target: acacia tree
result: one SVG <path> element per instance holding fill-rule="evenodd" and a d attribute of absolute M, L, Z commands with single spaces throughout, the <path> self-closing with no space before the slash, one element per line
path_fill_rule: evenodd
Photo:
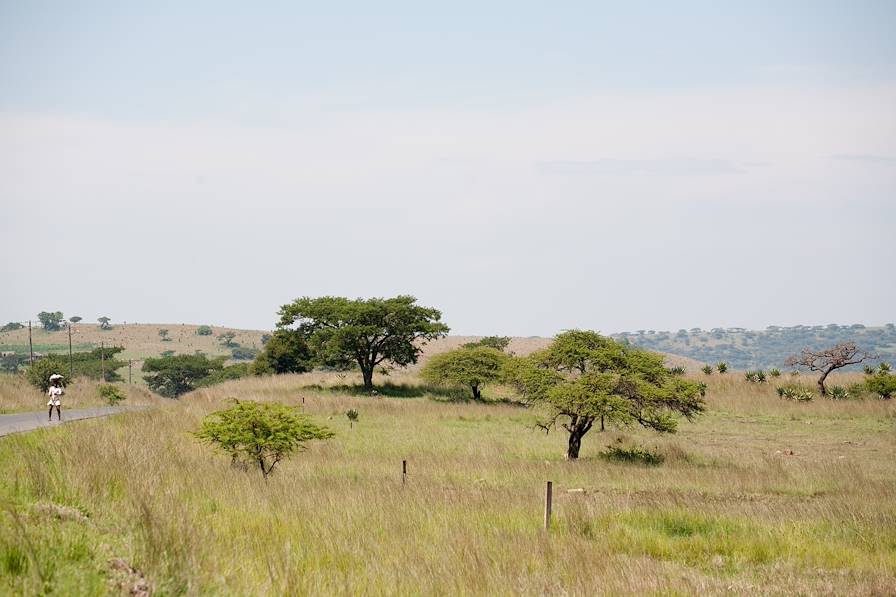
<path fill-rule="evenodd" d="M 415 297 L 403 295 L 392 298 L 350 299 L 342 297 L 301 298 L 281 307 L 278 328 L 289 329 L 294 325 L 305 338 L 316 361 L 324 365 L 334 367 L 346 367 L 357 364 L 362 373 L 364 388 L 370 391 L 373 387 L 373 374 L 377 367 L 385 363 L 397 366 L 404 366 L 417 362 L 423 344 L 446 334 L 450 328 L 441 322 L 441 312 L 436 309 L 417 305 Z"/>
<path fill-rule="evenodd" d="M 49 332 L 58 331 L 62 329 L 64 318 L 62 311 L 52 312 L 47 312 L 43 311 L 38 314 L 38 318 L 45 331 Z"/>
<path fill-rule="evenodd" d="M 496 349 L 503 352 L 507 347 L 511 341 L 511 337 L 493 336 L 485 336 L 478 341 L 464 344 L 462 348 L 488 347 Z"/>
<path fill-rule="evenodd" d="M 303 415 L 295 408 L 278 403 L 262 403 L 232 399 L 234 404 L 230 408 L 213 413 L 204 419 L 198 432 L 194 434 L 200 441 L 210 444 L 231 457 L 231 461 L 258 465 L 265 479 L 270 475 L 276 464 L 293 453 L 305 449 L 304 442 L 316 439 L 328 439 L 334 435 L 329 429 L 314 424 L 307 416 Z"/>
<path fill-rule="evenodd" d="M 179 355 L 145 359 L 142 369 L 145 374 L 144 378 L 150 389 L 166 397 L 175 398 L 196 388 L 198 383 L 213 373 L 224 368 L 224 357 L 210 359 L 203 354 Z"/>
<path fill-rule="evenodd" d="M 106 316 L 102 316 L 97 319 L 100 325 L 100 329 L 107 330 L 111 329 L 110 323 L 111 319 Z"/>
<path fill-rule="evenodd" d="M 421 372 L 421 377 L 428 382 L 443 385 L 465 386 L 471 388 L 474 400 L 481 399 L 481 386 L 488 383 L 498 381 L 502 373 L 502 367 L 509 357 L 499 350 L 495 348 L 484 346 L 471 346 L 458 349 L 433 356 L 424 366 Z"/>
<path fill-rule="evenodd" d="M 705 409 L 700 384 L 682 379 L 664 367 L 663 356 L 625 345 L 591 331 L 570 330 L 558 335 L 550 346 L 525 358 L 512 359 L 507 366 L 508 379 L 515 384 L 527 400 L 545 410 L 547 415 L 538 425 L 548 431 L 559 423 L 569 434 L 567 455 L 569 459 L 578 459 L 582 439 L 598 421 L 602 432 L 609 426 L 625 426 L 636 424 L 659 432 L 674 433 L 677 428 L 676 413 L 691 421 Z"/>
<path fill-rule="evenodd" d="M 789 367 L 798 367 L 821 373 L 817 383 L 821 397 L 827 396 L 827 390 L 824 382 L 831 372 L 848 366 L 861 363 L 867 360 L 876 358 L 876 356 L 858 348 L 854 342 L 850 341 L 822 350 L 813 350 L 805 347 L 799 354 L 787 358 L 785 364 Z"/>

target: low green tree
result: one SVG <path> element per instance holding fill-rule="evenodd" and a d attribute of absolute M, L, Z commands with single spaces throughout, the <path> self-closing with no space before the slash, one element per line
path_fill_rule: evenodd
<path fill-rule="evenodd" d="M 255 374 L 253 363 L 238 363 L 213 372 L 195 383 L 195 388 L 207 387 L 228 381 L 243 378 Z"/>
<path fill-rule="evenodd" d="M 196 330 L 196 334 L 200 336 L 208 336 L 213 335 L 213 331 L 211 327 L 207 325 L 199 325 Z"/>
<path fill-rule="evenodd" d="M 126 395 L 116 386 L 112 384 L 100 384 L 97 389 L 99 396 L 107 402 L 111 406 L 116 406 L 122 401 L 126 399 Z"/>
<path fill-rule="evenodd" d="M 52 332 L 61 330 L 63 325 L 64 317 L 62 311 L 52 312 L 43 311 L 38 314 L 38 318 L 44 330 L 48 332 Z"/>
<path fill-rule="evenodd" d="M 0 328 L 0 332 L 4 332 L 15 331 L 24 327 L 23 325 L 17 322 L 9 322 Z"/>
<path fill-rule="evenodd" d="M 481 386 L 498 381 L 502 374 L 503 366 L 509 357 L 500 350 L 495 348 L 484 346 L 474 346 L 469 348 L 462 348 L 435 355 L 428 360 L 421 371 L 421 376 L 425 381 L 440 385 L 467 387 L 471 389 L 473 399 L 477 400 L 481 399 Z"/>
<path fill-rule="evenodd" d="M 69 320 L 72 324 L 76 324 L 80 322 L 83 318 L 79 316 L 73 316 L 69 318 Z"/>
<path fill-rule="evenodd" d="M 264 346 L 262 352 L 258 354 L 254 363 L 255 371 L 260 374 L 266 373 L 271 374 L 300 373 L 310 371 L 313 367 L 313 357 L 311 351 L 303 334 L 296 330 L 282 329 L 276 331 Z"/>
<path fill-rule="evenodd" d="M 110 318 L 106 316 L 102 316 L 96 320 L 100 323 L 99 328 L 102 330 L 108 330 L 112 329 L 111 322 Z"/>
<path fill-rule="evenodd" d="M 305 443 L 312 440 L 323 440 L 331 438 L 334 434 L 328 429 L 314 424 L 309 417 L 302 414 L 295 408 L 278 403 L 261 403 L 252 401 L 232 399 L 233 404 L 230 408 L 213 413 L 204 419 L 199 430 L 195 435 L 200 441 L 211 445 L 231 458 L 232 462 L 241 462 L 259 467 L 265 480 L 270 475 L 277 464 L 295 452 L 305 449 Z"/>
<path fill-rule="evenodd" d="M 167 329 L 159 329 L 158 331 L 158 335 L 159 335 L 162 342 L 172 341 L 171 340 L 169 336 L 169 330 Z"/>
<path fill-rule="evenodd" d="M 510 337 L 496 336 L 487 336 L 475 342 L 465 343 L 462 347 L 467 348 L 486 347 L 495 349 L 504 352 L 512 339 Z"/>
<path fill-rule="evenodd" d="M 236 336 L 236 332 L 231 331 L 220 333 L 217 338 L 220 344 L 225 347 L 231 348 L 239 345 L 233 342 Z"/>
<path fill-rule="evenodd" d="M 205 354 L 194 354 L 190 355 L 178 355 L 167 357 L 149 358 L 145 360 L 142 369 L 145 374 L 144 379 L 151 390 L 165 397 L 176 398 L 196 388 L 199 382 L 213 373 L 224 368 L 224 358 L 209 359 Z"/>
<path fill-rule="evenodd" d="M 570 330 L 558 335 L 549 347 L 524 358 L 511 359 L 506 367 L 507 378 L 513 382 L 527 400 L 546 411 L 539 425 L 546 430 L 554 428 L 559 420 L 569 435 L 567 454 L 568 459 L 578 459 L 582 439 L 598 421 L 602 431 L 608 426 L 625 426 L 635 424 L 660 432 L 672 433 L 677 430 L 676 414 L 691 420 L 704 411 L 705 407 L 700 385 L 671 374 L 664 365 L 664 356 L 621 344 L 592 331 Z"/>

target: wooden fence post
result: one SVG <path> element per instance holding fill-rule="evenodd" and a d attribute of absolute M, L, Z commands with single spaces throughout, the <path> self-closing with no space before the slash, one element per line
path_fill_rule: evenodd
<path fill-rule="evenodd" d="M 552 509 L 552 481 L 547 481 L 546 488 L 544 510 L 544 530 L 549 532 Z"/>
<path fill-rule="evenodd" d="M 407 461 L 403 459 L 402 464 L 402 482 L 403 486 L 406 482 L 407 476 Z"/>

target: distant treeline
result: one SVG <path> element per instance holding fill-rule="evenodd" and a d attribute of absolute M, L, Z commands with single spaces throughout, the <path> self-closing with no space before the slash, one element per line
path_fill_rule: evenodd
<path fill-rule="evenodd" d="M 853 341 L 863 349 L 879 355 L 881 361 L 896 362 L 896 325 L 889 323 L 882 327 L 867 327 L 861 324 L 843 325 L 836 324 L 809 326 L 799 325 L 790 327 L 770 326 L 763 331 L 749 330 L 741 328 L 681 329 L 676 332 L 648 330 L 615 334 L 613 338 L 647 349 L 677 354 L 708 363 L 727 362 L 731 368 L 744 369 L 783 367 L 787 357 L 795 354 L 805 347 L 820 349 L 842 342 Z M 860 370 L 862 366 L 856 366 L 852 369 Z"/>

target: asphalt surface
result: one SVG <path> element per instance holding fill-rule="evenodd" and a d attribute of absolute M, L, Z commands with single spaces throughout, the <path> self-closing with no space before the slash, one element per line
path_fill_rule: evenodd
<path fill-rule="evenodd" d="M 73 421 L 107 416 L 142 409 L 138 407 L 104 407 L 77 409 L 66 409 L 63 405 L 61 422 L 57 421 L 55 411 L 53 415 L 53 420 L 49 423 L 47 411 L 34 412 L 0 415 L 0 437 L 14 433 L 28 431 L 45 427 L 51 427 Z"/>

